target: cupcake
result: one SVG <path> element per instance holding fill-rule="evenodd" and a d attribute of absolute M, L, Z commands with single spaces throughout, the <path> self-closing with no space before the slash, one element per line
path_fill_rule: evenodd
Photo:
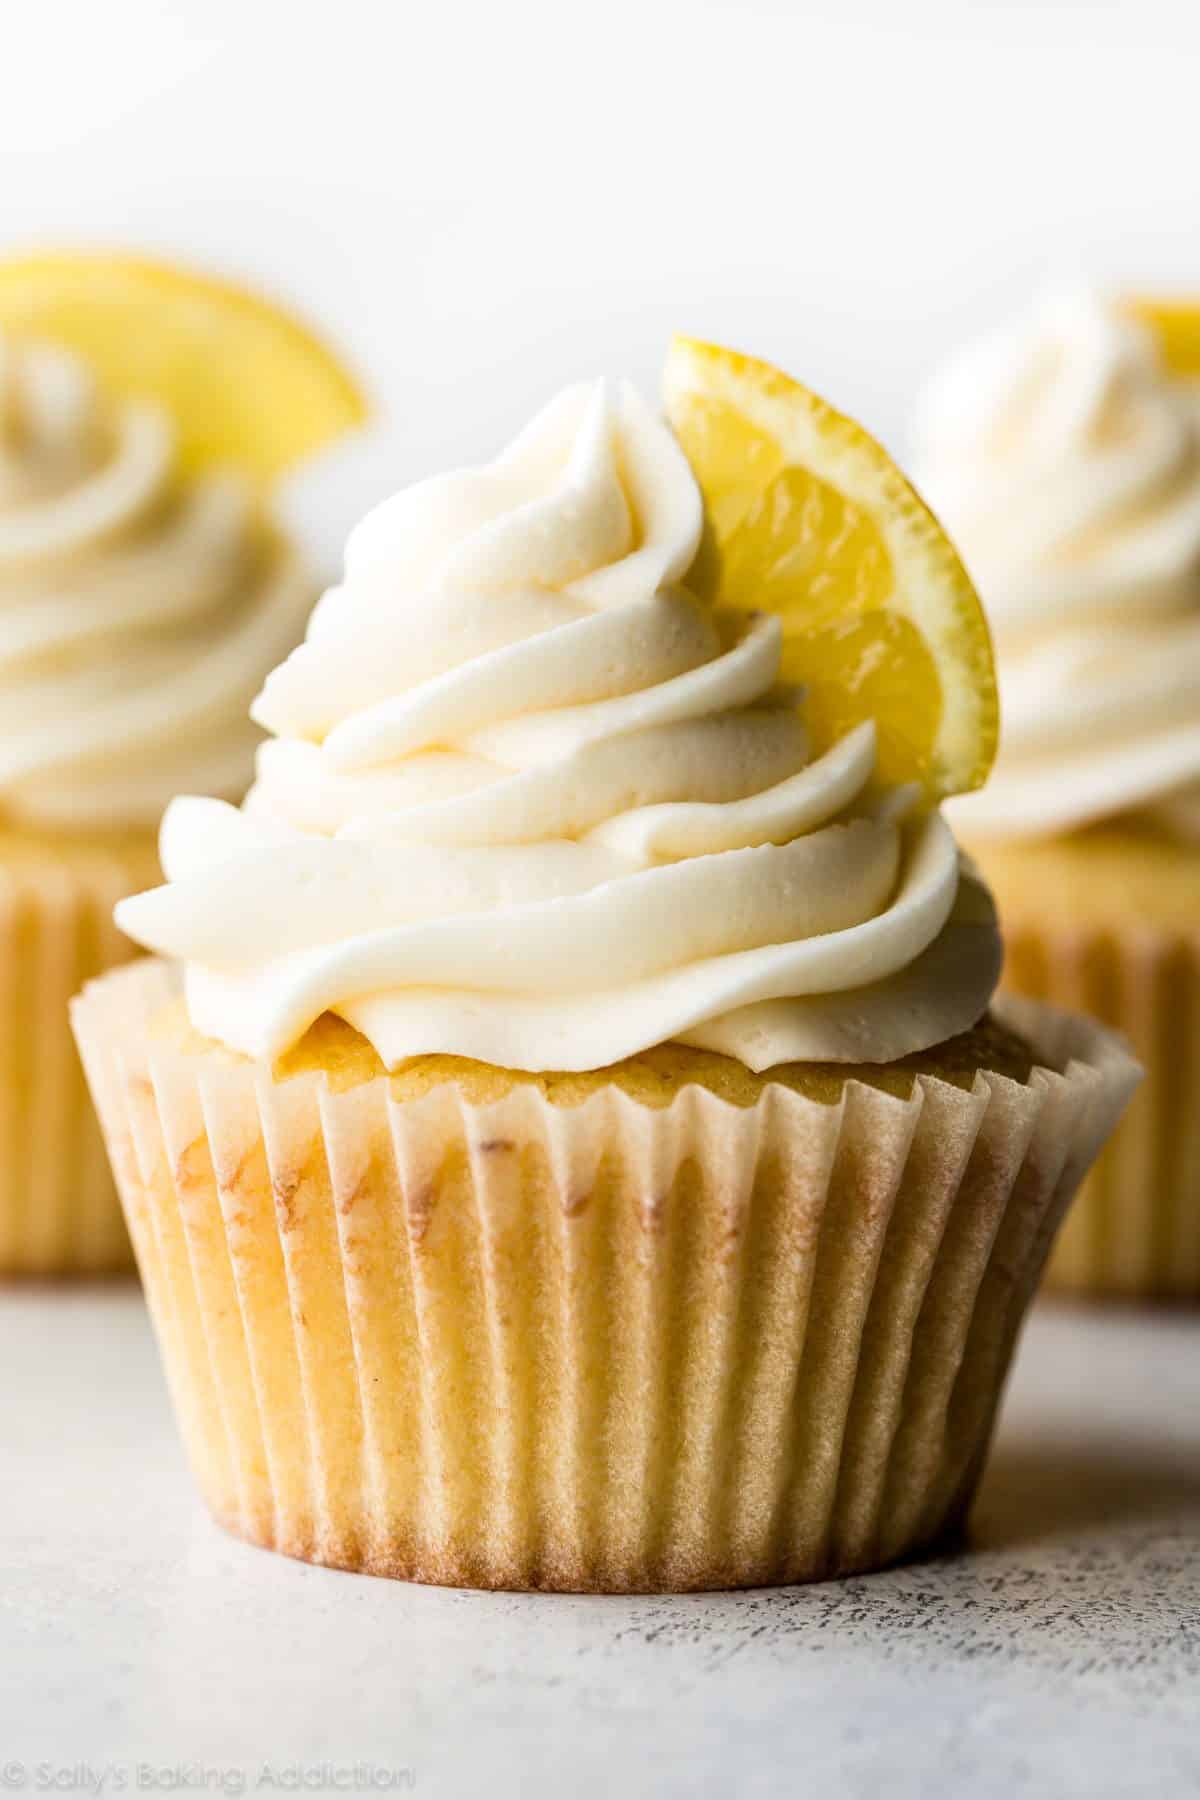
<path fill-rule="evenodd" d="M 1159 336 L 1128 310 L 1075 295 L 1051 299 L 1015 328 L 978 346 L 953 364 L 928 395 L 920 425 L 921 484 L 965 555 L 989 609 L 997 643 L 1005 723 L 1000 762 L 986 790 L 959 804 L 953 816 L 995 890 L 1008 944 L 1007 981 L 1023 993 L 1085 1008 L 1126 1032 L 1146 1069 L 1146 1082 L 1084 1189 L 1049 1264 L 1053 1285 L 1079 1293 L 1200 1299 L 1200 395 L 1166 366 Z"/>
<path fill-rule="evenodd" d="M 252 715 L 269 732 L 245 806 L 183 798 L 169 808 L 160 840 L 167 883 L 120 906 L 119 923 L 156 956 L 88 986 L 73 1012 L 189 1453 L 210 1511 L 235 1534 L 307 1560 L 420 1581 L 524 1589 L 654 1592 L 796 1581 L 878 1566 L 952 1533 L 970 1505 L 1020 1321 L 1059 1218 L 1136 1078 L 1121 1042 L 1088 1021 L 1015 999 L 988 1010 L 1001 959 L 993 906 L 940 816 L 937 797 L 986 773 L 996 722 L 986 631 L 954 552 L 877 445 L 795 383 L 749 360 L 683 340 L 668 362 L 668 426 L 626 385 L 588 384 L 560 394 L 496 461 L 401 492 L 363 520 L 301 646 L 266 682 Z"/>
<path fill-rule="evenodd" d="M 299 640 L 316 591 L 312 574 L 268 515 L 262 490 L 284 447 L 249 438 L 241 466 L 208 466 L 233 454 L 229 416 L 246 401 L 222 384 L 238 377 L 238 338 L 267 339 L 269 311 L 232 291 L 144 265 L 62 256 L 0 266 L 0 1276 L 96 1272 L 131 1267 L 130 1245 L 72 1043 L 66 1007 L 82 981 L 125 959 L 130 947 L 111 924 L 114 903 L 158 878 L 155 831 L 172 793 L 199 786 L 236 801 L 250 783 L 257 737 L 246 710 L 265 674 Z M 322 413 L 314 401 L 295 437 L 299 447 L 334 428 L 339 410 L 332 391 Z M 264 386 L 282 388 L 283 376 L 268 367 Z M 275 335 L 299 330 L 280 317 Z"/>

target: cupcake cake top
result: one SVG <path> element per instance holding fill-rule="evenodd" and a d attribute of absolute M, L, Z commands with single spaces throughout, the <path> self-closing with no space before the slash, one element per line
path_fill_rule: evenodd
<path fill-rule="evenodd" d="M 245 713 L 264 674 L 297 640 L 313 597 L 313 584 L 294 553 L 266 523 L 248 481 L 234 474 L 183 480 L 177 464 L 175 424 L 165 409 L 147 404 L 122 404 L 103 395 L 85 361 L 57 347 L 0 335 L 0 819 L 38 828 L 78 830 L 153 829 L 171 795 L 193 785 L 233 798 L 245 792 L 257 737 Z"/>
<path fill-rule="evenodd" d="M 986 339 L 954 360 L 928 392 L 918 419 L 918 480 L 965 556 L 989 610 L 996 640 L 1005 706 L 1001 760 L 989 785 L 956 815 L 977 833 L 1007 837 L 1063 832 L 1117 815 L 1140 813 L 1200 837 L 1200 393 L 1167 373 L 1152 331 L 1128 314 L 1087 294 L 1050 297 L 1012 328 Z"/>
<path fill-rule="evenodd" d="M 424 1052 L 454 1054 L 517 1069 L 598 1069 L 669 1039 L 729 1053 L 756 1070 L 791 1060 L 890 1060 L 956 1035 L 984 1013 L 998 973 L 998 940 L 990 902 L 918 789 L 876 781 L 876 731 L 869 718 L 814 754 L 800 695 L 782 682 L 780 620 L 705 604 L 687 586 L 705 522 L 700 489 L 678 441 L 629 385 L 598 382 L 561 393 L 495 462 L 419 484 L 382 504 L 349 538 L 344 579 L 317 604 L 303 645 L 269 676 L 252 714 L 274 737 L 260 749 L 256 782 L 241 810 L 211 799 L 178 799 L 167 812 L 160 841 L 167 885 L 121 904 L 117 921 L 141 944 L 184 961 L 189 1009 L 197 1030 L 251 1056 L 279 1056 L 326 1010 L 340 1014 L 368 1038 L 389 1067 Z"/>

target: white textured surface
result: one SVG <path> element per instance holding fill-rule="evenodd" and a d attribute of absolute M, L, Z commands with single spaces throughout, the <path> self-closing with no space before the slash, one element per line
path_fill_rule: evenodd
<path fill-rule="evenodd" d="M 20 1763 L 27 1790 L 61 1789 L 151 1791 L 141 1763 L 157 1765 L 157 1791 L 280 1791 L 291 1765 L 333 1764 L 312 1777 L 326 1786 L 357 1761 L 360 1789 L 383 1771 L 412 1769 L 415 1794 L 711 1794 L 844 1796 L 1177 1796 L 1200 1789 L 1200 1318 L 1041 1310 L 1029 1327 L 975 1526 L 973 1550 L 841 1584 L 738 1595 L 635 1600 L 474 1594 L 415 1588 L 309 1568 L 231 1542 L 211 1527 L 190 1490 L 138 1295 L 114 1291 L 0 1293 L 0 1367 L 4 1398 L 0 1493 L 0 1789 Z"/>

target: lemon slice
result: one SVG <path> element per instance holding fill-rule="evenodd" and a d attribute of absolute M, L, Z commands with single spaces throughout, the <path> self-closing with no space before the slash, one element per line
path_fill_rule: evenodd
<path fill-rule="evenodd" d="M 327 348 L 299 322 L 266 301 L 222 281 L 125 255 L 68 251 L 28 255 L 0 262 L 0 329 L 62 345 L 84 357 L 112 396 L 158 402 L 178 421 L 180 466 L 188 474 L 217 464 L 234 465 L 264 485 L 290 465 L 365 419 L 367 407 L 355 380 Z"/>
<path fill-rule="evenodd" d="M 1133 297 L 1125 302 L 1128 311 L 1152 330 L 1157 341 L 1164 365 L 1173 374 L 1181 378 L 1200 379 L 1200 304 L 1194 301 L 1148 297 Z"/>
<path fill-rule="evenodd" d="M 994 759 L 998 729 L 998 702 L 989 631 L 977 596 L 948 537 L 884 451 L 866 432 L 798 383 L 762 362 L 687 338 L 673 340 L 664 377 L 666 411 L 700 484 L 706 504 L 706 533 L 688 584 L 722 606 L 777 613 L 784 625 L 784 678 L 806 689 L 805 712 L 818 754 L 868 717 L 878 725 L 879 778 L 888 784 L 919 780 L 932 801 L 982 785 Z"/>

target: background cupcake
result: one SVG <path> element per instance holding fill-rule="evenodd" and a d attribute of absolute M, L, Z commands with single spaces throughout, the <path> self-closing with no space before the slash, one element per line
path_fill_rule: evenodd
<path fill-rule="evenodd" d="M 354 422 L 362 408 L 348 377 L 293 322 L 235 290 L 152 265 L 88 256 L 46 256 L 0 266 L 0 1274 L 101 1270 L 127 1264 L 129 1247 L 70 1041 L 66 1003 L 81 981 L 128 954 L 110 919 L 115 901 L 154 878 L 157 821 L 174 791 L 198 784 L 236 800 L 246 790 L 256 737 L 245 711 L 264 674 L 300 636 L 317 578 L 273 523 L 263 500 L 268 482 L 289 460 Z"/>
<path fill-rule="evenodd" d="M 1052 1281 L 1077 1290 L 1196 1298 L 1200 1293 L 1200 395 L 1166 367 L 1159 335 L 1127 310 L 1081 294 L 1053 298 L 952 364 L 927 397 L 919 428 L 920 483 L 966 557 L 989 611 L 998 651 L 1005 716 L 1000 761 L 988 787 L 954 814 L 995 889 L 1008 942 L 1007 978 L 1017 988 L 1092 1010 L 1130 1035 L 1148 1079 L 1065 1227 L 1050 1267 Z M 1167 309 L 1176 339 L 1187 315 Z"/>
<path fill-rule="evenodd" d="M 986 628 L 952 549 L 878 446 L 801 387 L 751 360 L 682 341 L 668 365 L 669 412 L 688 454 L 628 385 L 568 389 L 496 461 L 401 492 L 362 522 L 300 648 L 267 681 L 253 714 L 271 730 L 247 804 L 176 800 L 162 830 L 166 886 L 123 903 L 121 924 L 175 964 L 153 960 L 88 987 L 74 1014 L 193 1464 L 213 1514 L 249 1539 L 317 1561 L 440 1583 L 603 1590 L 717 1587 L 794 1580 L 876 1566 L 954 1530 L 971 1502 L 1017 1330 L 1060 1215 L 1135 1078 L 1126 1053 L 1098 1027 L 1026 1004 L 986 1018 L 1001 956 L 993 908 L 938 813 L 937 798 L 986 774 L 996 722 Z"/>

